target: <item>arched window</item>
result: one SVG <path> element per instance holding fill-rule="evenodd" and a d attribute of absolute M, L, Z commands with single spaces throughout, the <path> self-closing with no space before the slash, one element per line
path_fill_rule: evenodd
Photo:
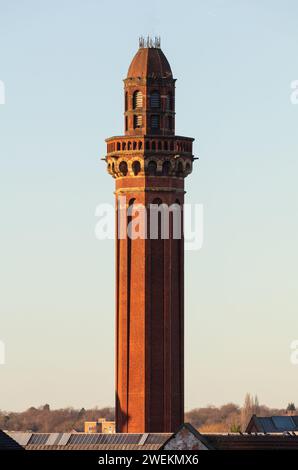
<path fill-rule="evenodd" d="M 153 91 L 150 96 L 150 107 L 153 108 L 160 108 L 160 93 L 157 91 Z"/>
<path fill-rule="evenodd" d="M 162 204 L 162 200 L 159 198 L 155 198 L 151 203 L 151 204 L 160 205 Z"/>
<path fill-rule="evenodd" d="M 151 128 L 154 129 L 159 129 L 160 127 L 160 119 L 159 115 L 152 115 L 151 118 Z"/>
<path fill-rule="evenodd" d="M 142 115 L 134 115 L 134 128 L 141 128 L 142 126 Z"/>
<path fill-rule="evenodd" d="M 186 172 L 189 173 L 191 172 L 191 165 L 192 164 L 188 163 L 186 165 Z"/>
<path fill-rule="evenodd" d="M 133 95 L 133 109 L 140 108 L 143 106 L 143 96 L 141 91 L 135 91 Z"/>
<path fill-rule="evenodd" d="M 129 117 L 125 116 L 125 131 L 129 130 L 128 129 L 128 118 Z"/>
<path fill-rule="evenodd" d="M 173 126 L 173 120 L 172 116 L 168 116 L 168 129 L 171 130 L 172 130 Z"/>
<path fill-rule="evenodd" d="M 126 176 L 128 171 L 127 163 L 125 161 L 121 161 L 119 165 L 119 169 L 120 173 L 124 176 Z"/>
<path fill-rule="evenodd" d="M 141 165 L 139 161 L 134 161 L 132 165 L 132 169 L 135 176 L 139 175 L 138 174 L 141 170 Z"/>
<path fill-rule="evenodd" d="M 127 111 L 128 107 L 128 94 L 129 93 L 125 92 L 125 111 Z"/>
<path fill-rule="evenodd" d="M 152 176 L 154 176 L 156 174 L 157 168 L 157 163 L 154 161 L 150 161 L 148 164 L 148 174 Z"/>
<path fill-rule="evenodd" d="M 164 176 L 169 175 L 171 167 L 171 165 L 170 161 L 165 161 L 163 164 L 162 169 L 162 173 Z"/>
<path fill-rule="evenodd" d="M 177 169 L 177 176 L 183 176 L 183 166 L 182 162 L 178 162 Z"/>

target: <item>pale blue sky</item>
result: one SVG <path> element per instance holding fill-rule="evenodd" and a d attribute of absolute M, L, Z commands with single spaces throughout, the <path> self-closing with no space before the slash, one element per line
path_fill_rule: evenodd
<path fill-rule="evenodd" d="M 98 0 L 0 1 L 0 79 L 6 84 L 6 104 L 0 106 L 0 172 L 1 254 L 0 339 L 6 343 L 6 365 L 0 366 L 1 409 L 16 410 L 47 403 L 54 407 L 114 405 L 114 256 L 113 241 L 96 241 L 94 234 L 96 204 L 113 202 L 113 182 L 100 159 L 105 153 L 104 137 L 123 133 L 123 79 L 137 47 L 139 35 L 158 34 L 177 81 L 177 134 L 196 137 L 195 152 L 200 158 L 191 177 L 187 179 L 187 202 L 205 204 L 205 239 L 203 250 L 186 254 L 186 409 L 211 403 L 242 402 L 246 392 L 257 393 L 261 402 L 273 406 L 284 406 L 290 401 L 298 402 L 298 367 L 290 364 L 290 342 L 298 337 L 297 286 L 298 270 L 297 241 L 298 237 L 297 208 L 298 106 L 290 103 L 290 82 L 298 78 L 297 50 L 298 38 L 298 3 L 294 0 L 205 0 L 131 2 Z"/>

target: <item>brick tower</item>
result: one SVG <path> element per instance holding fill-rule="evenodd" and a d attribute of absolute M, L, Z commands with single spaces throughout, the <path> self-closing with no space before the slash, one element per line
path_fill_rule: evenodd
<path fill-rule="evenodd" d="M 148 236 L 150 221 L 147 225 L 147 237 L 133 238 L 127 235 L 126 229 L 132 218 L 128 212 L 126 217 L 119 216 L 119 197 L 126 202 L 126 209 L 142 204 L 147 208 L 152 204 L 184 207 L 184 178 L 191 173 L 193 163 L 192 138 L 175 136 L 175 83 L 170 66 L 160 47 L 160 41 L 141 38 L 139 48 L 130 65 L 124 84 L 124 117 L 125 135 L 108 138 L 106 159 L 108 171 L 115 179 L 116 212 L 116 432 L 138 433 L 147 432 L 173 432 L 183 423 L 184 417 L 184 245 L 183 236 L 179 238 L 173 237 L 173 215 L 170 210 L 169 237 L 163 239 L 160 232 L 156 238 Z M 119 238 L 119 232 L 125 228 L 125 235 Z"/>

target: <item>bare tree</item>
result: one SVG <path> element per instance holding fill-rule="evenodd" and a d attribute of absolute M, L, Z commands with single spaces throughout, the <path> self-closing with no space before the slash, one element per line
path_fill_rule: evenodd
<path fill-rule="evenodd" d="M 241 410 L 241 428 L 244 432 L 253 414 L 254 415 L 259 415 L 260 411 L 260 408 L 258 398 L 256 394 L 254 398 L 250 393 L 247 393 L 245 397 L 244 404 Z"/>

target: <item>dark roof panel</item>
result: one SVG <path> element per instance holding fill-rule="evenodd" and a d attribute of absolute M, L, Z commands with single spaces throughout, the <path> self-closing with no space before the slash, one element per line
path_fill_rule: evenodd
<path fill-rule="evenodd" d="M 21 450 L 22 448 L 17 441 L 14 440 L 14 439 L 4 432 L 0 430 L 0 450 Z"/>

